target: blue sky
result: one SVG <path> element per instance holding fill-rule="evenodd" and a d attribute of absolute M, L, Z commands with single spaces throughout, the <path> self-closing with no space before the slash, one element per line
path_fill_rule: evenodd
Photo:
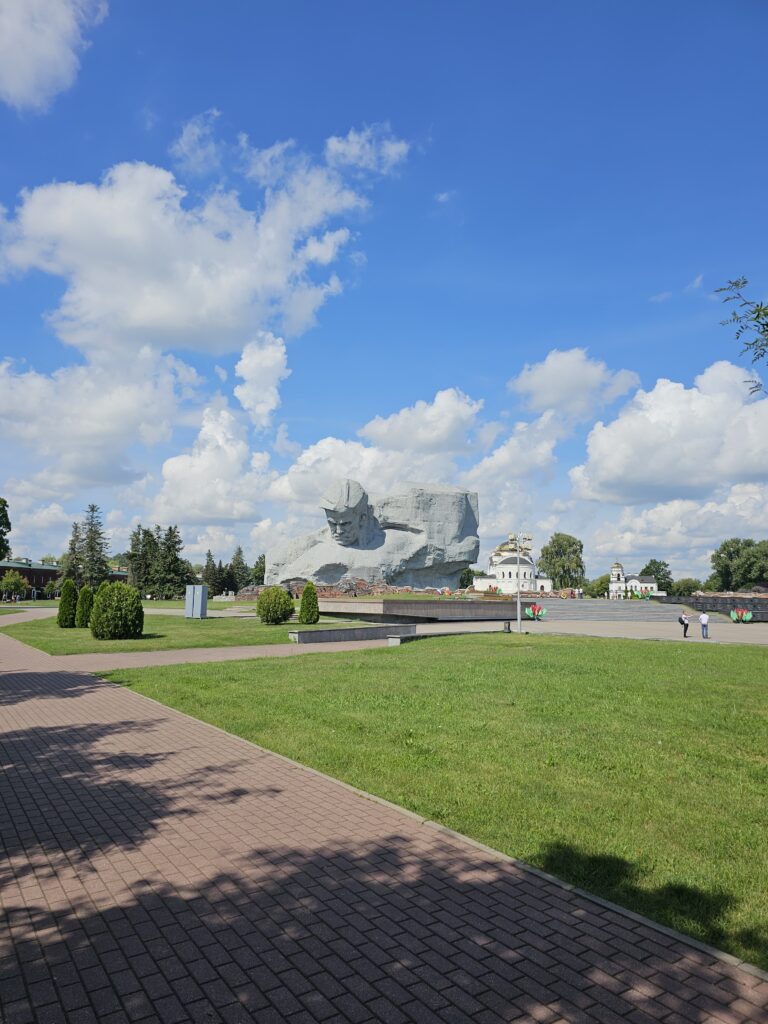
<path fill-rule="evenodd" d="M 764 115 L 767 77 L 762 52 L 768 14 L 764 2 L 600 3 L 283 3 L 2 0 L 0 30 L 0 492 L 10 499 L 15 552 L 34 556 L 64 548 L 72 519 L 93 499 L 103 506 L 117 551 L 136 522 L 178 522 L 195 560 L 209 547 L 224 560 L 239 541 L 250 559 L 287 535 L 320 525 L 317 497 L 332 475 L 351 475 L 376 495 L 407 479 L 451 483 L 480 491 L 483 555 L 510 530 L 524 526 L 541 545 L 555 528 L 583 538 L 590 574 L 604 572 L 616 557 L 635 569 L 649 557 L 667 558 L 677 574 L 707 574 L 709 553 L 725 535 L 768 536 L 768 399 L 749 397 L 738 349 L 713 289 L 732 276 L 747 275 L 756 298 L 768 292 L 762 225 L 766 218 Z"/>

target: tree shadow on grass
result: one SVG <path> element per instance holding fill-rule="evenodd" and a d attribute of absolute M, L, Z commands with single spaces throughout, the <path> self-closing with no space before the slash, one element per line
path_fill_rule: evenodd
<path fill-rule="evenodd" d="M 455 1023 L 467 1021 L 605 1021 L 662 1019 L 683 1005 L 689 1024 L 703 1024 L 739 997 L 748 1000 L 755 978 L 546 880 L 423 829 L 417 836 L 388 835 L 371 841 L 348 839 L 308 848 L 279 844 L 251 850 L 218 872 L 213 866 L 194 886 L 165 878 L 136 877 L 130 884 L 130 897 L 118 903 L 81 901 L 54 911 L 43 903 L 6 905 L 15 952 L 4 960 L 0 941 L 0 986 L 10 1010 L 26 1021 L 24 1002 L 37 994 L 23 984 L 45 962 L 54 984 L 42 997 L 91 1008 L 101 1017 L 122 1009 L 131 1019 L 240 1024 L 255 1022 L 338 1020 Z M 700 989 L 689 987 L 692 973 Z"/>
<path fill-rule="evenodd" d="M 707 890 L 681 882 L 670 882 L 653 888 L 644 883 L 645 873 L 641 866 L 618 856 L 607 854 L 592 854 L 566 843 L 557 842 L 545 845 L 534 860 L 546 871 L 585 890 L 713 946 L 746 950 L 745 958 L 756 963 L 768 963 L 768 926 L 736 930 L 728 924 L 729 914 L 739 905 L 739 900 L 723 889 Z"/>

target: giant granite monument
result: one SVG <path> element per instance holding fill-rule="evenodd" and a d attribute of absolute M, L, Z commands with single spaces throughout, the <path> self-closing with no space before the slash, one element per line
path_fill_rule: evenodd
<path fill-rule="evenodd" d="M 476 493 L 437 487 L 409 486 L 399 493 L 372 502 L 364 488 L 354 480 L 344 479 L 336 483 L 320 503 L 326 514 L 327 526 L 316 532 L 285 542 L 267 554 L 266 584 L 276 584 L 294 579 L 303 579 L 326 585 L 339 585 L 343 580 L 427 588 L 457 587 L 461 571 L 476 561 L 479 551 L 478 524 L 478 498 Z"/>

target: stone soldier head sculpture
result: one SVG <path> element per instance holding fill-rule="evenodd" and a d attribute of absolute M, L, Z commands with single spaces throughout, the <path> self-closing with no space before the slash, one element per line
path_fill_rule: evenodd
<path fill-rule="evenodd" d="M 368 495 L 359 483 L 348 478 L 335 483 L 326 496 L 321 499 L 321 506 L 325 512 L 332 538 L 341 546 L 349 547 L 365 543 L 369 516 Z"/>

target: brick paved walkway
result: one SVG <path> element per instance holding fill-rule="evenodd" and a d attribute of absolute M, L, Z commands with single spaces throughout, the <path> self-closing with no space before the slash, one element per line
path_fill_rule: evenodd
<path fill-rule="evenodd" d="M 0 929 L 0 996 L 3 1024 L 126 1024 L 130 1022 L 258 1022 L 262 1024 L 397 1022 L 616 1022 L 673 1024 L 767 1022 L 768 980 L 521 868 L 397 809 L 366 799 L 349 788 L 86 673 L 22 671 L 0 673 L 0 834 L 6 853 L 0 864 L 0 896 L 7 930 Z"/>

